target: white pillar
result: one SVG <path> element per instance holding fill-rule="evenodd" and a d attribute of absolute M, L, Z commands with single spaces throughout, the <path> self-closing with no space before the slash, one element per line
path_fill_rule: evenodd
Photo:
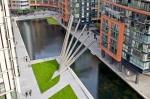
<path fill-rule="evenodd" d="M 2 38 L 0 43 L 2 44 L 1 48 L 9 49 L 8 50 L 4 50 L 3 53 L 4 55 L 2 56 L 5 61 L 4 61 L 5 63 L 1 62 L 4 64 L 0 67 L 2 67 L 4 71 L 5 71 L 9 70 L 7 75 L 8 77 L 8 81 L 10 81 L 6 83 L 5 79 L 4 81 L 6 90 L 8 93 L 6 95 L 7 99 L 11 99 L 11 96 L 9 91 L 12 90 L 18 89 L 17 90 L 17 92 L 21 92 L 20 87 L 19 80 L 18 75 L 19 77 L 18 70 L 18 65 L 17 61 L 15 48 L 14 37 L 12 31 L 12 27 L 11 22 L 9 9 L 8 4 L 8 0 L 1 0 L 2 4 L 1 6 L 0 4 L 0 23 L 4 23 L 0 25 L 1 33 L 1 38 Z M 1 53 L 2 55 L 2 52 Z"/>
<path fill-rule="evenodd" d="M 3 18 L 2 6 L 0 4 L 0 24 L 1 22 L 0 29 L 0 49 L 2 49 L 6 48 L 6 50 L 0 51 L 0 64 L 2 72 L 4 71 L 8 71 L 6 70 L 10 67 L 9 63 L 10 63 L 8 55 L 8 51 L 7 47 L 8 49 L 6 38 L 5 30 Z M 5 88 L 6 91 L 10 91 L 11 90 L 10 85 L 11 83 L 12 85 L 12 79 L 11 81 L 9 80 L 13 78 L 12 77 L 11 72 L 12 74 L 11 70 L 8 74 L 6 73 L 4 73 L 2 74 Z M 7 94 L 6 95 L 7 99 L 11 99 L 11 94 L 9 93 Z M 9 65 L 8 67 L 7 69 L 7 65 Z M 10 79 L 9 77 L 10 74 Z"/>

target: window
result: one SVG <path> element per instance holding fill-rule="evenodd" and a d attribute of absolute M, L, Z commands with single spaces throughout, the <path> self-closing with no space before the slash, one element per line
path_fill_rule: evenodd
<path fill-rule="evenodd" d="M 109 29 L 108 22 L 108 20 L 104 20 L 102 23 L 102 28 L 105 33 L 108 33 Z"/>
<path fill-rule="evenodd" d="M 105 35 L 103 35 L 102 38 L 102 44 L 106 49 L 108 46 L 108 37 Z"/>
<path fill-rule="evenodd" d="M 116 39 L 118 38 L 118 33 L 119 33 L 118 29 L 118 25 L 114 24 L 113 26 L 112 24 L 111 36 Z"/>
<path fill-rule="evenodd" d="M 111 39 L 110 47 L 110 51 L 115 54 L 117 53 L 117 45 L 116 47 L 117 42 Z"/>
<path fill-rule="evenodd" d="M 150 55 L 149 53 L 147 59 L 150 60 Z"/>
<path fill-rule="evenodd" d="M 137 50 L 142 51 L 143 49 L 143 44 L 138 42 L 137 43 L 136 41 L 134 46 Z"/>

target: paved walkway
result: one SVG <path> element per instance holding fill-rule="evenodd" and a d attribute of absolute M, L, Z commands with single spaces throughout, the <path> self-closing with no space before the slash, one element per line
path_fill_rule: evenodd
<path fill-rule="evenodd" d="M 18 60 L 20 73 L 20 79 L 21 92 L 23 93 L 19 94 L 19 99 L 48 99 L 48 98 L 56 93 L 67 85 L 70 84 L 76 95 L 77 95 L 78 99 L 93 99 L 93 97 L 82 83 L 75 74 L 70 68 L 64 72 L 62 74 L 60 77 L 60 82 L 59 80 L 58 84 L 51 88 L 47 91 L 42 94 L 41 94 L 39 89 L 34 75 L 30 64 L 39 62 L 44 61 L 42 60 L 37 60 L 29 62 L 26 62 L 25 60 L 25 56 L 29 57 L 22 39 L 18 28 L 16 23 L 14 20 L 13 24 L 13 28 L 15 32 L 14 31 L 16 46 L 16 48 Z M 32 96 L 25 97 L 25 93 L 27 91 L 31 89 L 32 91 Z M 46 60 L 50 60 L 56 58 L 56 57 L 52 58 L 43 59 Z"/>
<path fill-rule="evenodd" d="M 95 55 L 103 62 L 113 71 L 128 84 L 138 93 L 146 99 L 150 99 L 150 74 L 142 75 L 140 75 L 140 79 L 139 84 L 135 84 L 135 75 L 129 76 L 128 76 L 124 74 L 126 73 L 120 72 L 119 68 L 118 70 L 119 64 L 115 63 L 116 64 L 109 64 L 111 63 L 107 60 L 109 59 L 103 58 L 102 59 L 101 52 L 101 51 L 99 47 L 99 40 L 97 40 L 93 45 L 89 47 L 89 49 L 93 55 Z M 94 40 L 94 33 L 90 32 L 89 37 L 90 35 L 90 37 L 87 42 L 84 43 L 85 47 L 86 46 L 90 43 L 90 41 Z M 80 39 L 79 39 L 82 43 L 87 36 L 88 36 L 86 31 Z M 74 33 L 75 37 L 79 36 L 77 32 L 75 35 Z M 97 36 L 98 39 L 101 37 Z M 72 32 L 73 34 L 73 31 Z"/>

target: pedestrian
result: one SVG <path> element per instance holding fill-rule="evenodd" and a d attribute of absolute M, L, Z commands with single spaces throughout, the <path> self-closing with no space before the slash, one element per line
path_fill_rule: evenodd
<path fill-rule="evenodd" d="M 28 61 L 28 57 L 26 55 L 25 57 L 25 61 L 27 62 Z"/>
<path fill-rule="evenodd" d="M 88 30 L 87 35 L 89 35 L 89 31 Z"/>
<path fill-rule="evenodd" d="M 25 92 L 25 96 L 27 97 L 28 96 L 28 92 Z"/>
<path fill-rule="evenodd" d="M 94 38 L 95 40 L 96 36 L 94 33 Z"/>
<path fill-rule="evenodd" d="M 29 91 L 29 95 L 31 96 L 32 92 L 31 88 Z"/>
<path fill-rule="evenodd" d="M 96 34 L 94 34 L 94 39 L 97 40 Z"/>
<path fill-rule="evenodd" d="M 97 42 L 97 38 L 96 36 L 96 40 Z"/>
<path fill-rule="evenodd" d="M 28 57 L 26 55 L 26 63 L 28 61 Z"/>

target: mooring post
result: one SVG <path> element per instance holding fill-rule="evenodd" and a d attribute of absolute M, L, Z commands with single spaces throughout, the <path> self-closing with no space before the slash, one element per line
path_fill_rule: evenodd
<path fill-rule="evenodd" d="M 136 73 L 135 83 L 138 84 L 139 84 L 139 80 L 140 74 L 138 73 Z"/>
<path fill-rule="evenodd" d="M 119 63 L 120 71 L 121 72 L 123 72 L 123 67 L 122 63 Z"/>

